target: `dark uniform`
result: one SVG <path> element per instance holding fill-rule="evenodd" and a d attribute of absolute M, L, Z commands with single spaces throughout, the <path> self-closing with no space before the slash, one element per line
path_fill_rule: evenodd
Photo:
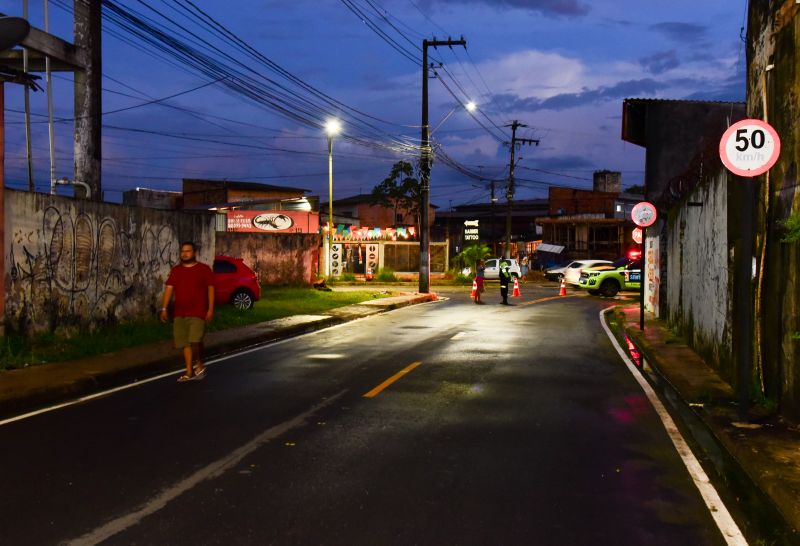
<path fill-rule="evenodd" d="M 502 300 L 503 298 L 502 304 L 509 305 L 508 300 L 508 293 L 509 285 L 512 279 L 512 276 L 509 270 L 510 263 L 504 260 L 500 264 L 499 278 L 500 284 L 500 289 Z"/>

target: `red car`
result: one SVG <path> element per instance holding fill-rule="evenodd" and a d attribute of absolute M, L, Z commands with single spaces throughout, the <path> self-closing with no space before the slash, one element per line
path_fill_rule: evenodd
<path fill-rule="evenodd" d="M 217 255 L 214 260 L 213 271 L 216 304 L 225 304 L 229 303 L 242 310 L 251 309 L 255 301 L 260 300 L 261 290 L 257 276 L 254 271 L 245 264 L 241 258 Z"/>

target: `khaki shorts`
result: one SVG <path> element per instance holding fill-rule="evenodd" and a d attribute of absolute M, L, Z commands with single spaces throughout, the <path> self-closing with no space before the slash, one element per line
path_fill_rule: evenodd
<path fill-rule="evenodd" d="M 204 335 L 205 324 L 205 320 L 197 317 L 175 317 L 173 325 L 174 344 L 175 348 L 180 349 L 189 346 L 193 343 L 197 343 L 201 342 Z"/>

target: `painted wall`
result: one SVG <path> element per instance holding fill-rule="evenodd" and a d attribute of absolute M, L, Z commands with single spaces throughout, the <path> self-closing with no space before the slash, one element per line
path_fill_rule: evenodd
<path fill-rule="evenodd" d="M 710 364 L 716 367 L 728 381 L 732 381 L 735 374 L 732 362 L 731 317 L 731 299 L 732 281 L 730 276 L 728 222 L 728 183 L 726 174 L 721 171 L 716 176 L 697 186 L 680 205 L 671 209 L 667 223 L 666 250 L 667 267 L 666 297 L 667 319 L 689 338 L 690 344 Z M 694 206 L 689 203 L 699 203 L 703 206 Z"/>
<path fill-rule="evenodd" d="M 207 213 L 179 213 L 80 200 L 43 194 L 5 190 L 5 259 L 6 323 L 9 330 L 26 334 L 75 328 L 93 329 L 100 325 L 152 315 L 160 304 L 159 298 L 170 268 L 179 261 L 179 241 L 194 240 L 199 246 L 199 258 L 209 264 L 214 254 L 214 217 Z"/>
<path fill-rule="evenodd" d="M 756 351 L 754 381 L 760 384 L 766 397 L 778 402 L 782 414 L 796 421 L 800 421 L 800 341 L 792 338 L 800 329 L 800 243 L 783 243 L 784 232 L 781 223 L 793 214 L 800 214 L 800 184 L 797 179 L 800 159 L 800 92 L 800 6 L 793 0 L 751 0 L 749 6 L 747 48 L 747 116 L 767 121 L 777 130 L 783 146 L 776 165 L 767 173 L 752 180 L 757 189 L 756 248 L 757 271 L 754 303 Z"/>
<path fill-rule="evenodd" d="M 643 256 L 644 276 L 645 309 L 656 317 L 661 318 L 660 305 L 662 272 L 661 267 L 662 260 L 660 232 L 664 223 L 663 220 L 660 220 L 648 229 L 645 255 Z M 654 235 L 648 234 L 652 231 Z"/>
<path fill-rule="evenodd" d="M 284 284 L 309 285 L 314 282 L 318 268 L 321 239 L 319 234 L 275 234 L 216 232 L 216 248 L 217 254 L 239 257 L 257 273 L 261 284 L 273 285 Z"/>

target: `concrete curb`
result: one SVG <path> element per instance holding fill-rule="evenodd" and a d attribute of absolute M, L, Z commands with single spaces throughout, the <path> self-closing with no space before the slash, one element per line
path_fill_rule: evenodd
<path fill-rule="evenodd" d="M 169 340 L 145 346 L 134 347 L 75 361 L 54 363 L 0 373 L 0 420 L 45 406 L 63 402 L 172 371 L 179 372 L 182 368 L 179 357 Z M 369 301 L 330 310 L 321 315 L 297 315 L 242 327 L 208 333 L 205 340 L 205 358 L 211 359 L 246 348 L 294 337 L 354 320 L 408 306 L 437 300 L 436 294 L 409 294 Z"/>

